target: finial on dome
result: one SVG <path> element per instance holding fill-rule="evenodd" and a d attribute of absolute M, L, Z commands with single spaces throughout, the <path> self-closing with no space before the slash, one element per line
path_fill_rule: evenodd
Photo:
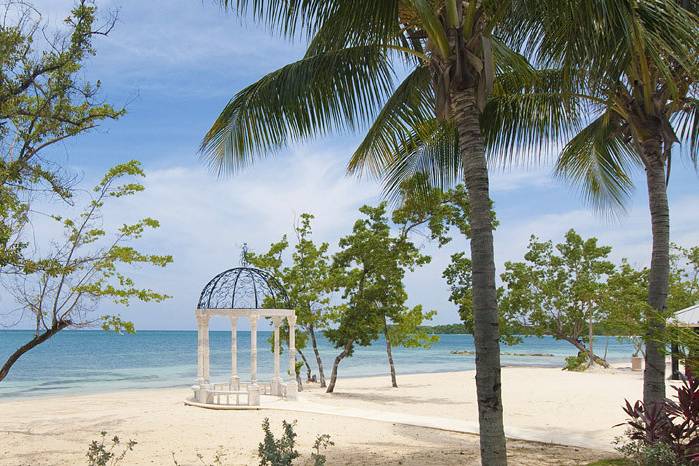
<path fill-rule="evenodd" d="M 241 249 L 240 262 L 241 267 L 247 267 L 249 266 L 248 255 L 248 248 L 247 243 L 243 243 L 243 245 Z"/>

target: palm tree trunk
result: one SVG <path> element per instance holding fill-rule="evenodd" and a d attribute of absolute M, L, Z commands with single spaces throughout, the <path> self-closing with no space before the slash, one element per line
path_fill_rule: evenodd
<path fill-rule="evenodd" d="M 648 328 L 645 337 L 646 352 L 645 357 L 643 400 L 646 405 L 662 401 L 665 397 L 665 355 L 663 337 L 666 322 L 661 314 L 665 311 L 670 270 L 670 224 L 664 164 L 661 157 L 661 141 L 659 137 L 643 141 L 642 148 L 646 169 L 649 203 L 652 227 L 652 254 L 649 275 L 648 302 L 652 310 L 647 313 L 646 319 Z"/>
<path fill-rule="evenodd" d="M 588 324 L 589 354 L 589 366 L 592 366 L 595 361 L 594 359 L 593 344 L 593 317 L 592 306 L 589 310 L 588 320 Z"/>
<path fill-rule="evenodd" d="M 470 209 L 471 238 L 470 242 L 473 279 L 473 306 L 476 376 L 476 382 L 479 416 L 481 461 L 483 465 L 494 466 L 507 465 L 506 446 L 503 422 L 503 410 L 501 398 L 501 378 L 499 336 L 499 319 L 497 306 L 492 222 L 488 172 L 475 95 L 472 88 L 452 91 L 452 113 L 457 127 L 460 152 L 464 169 L 464 177 L 469 196 Z"/>
<path fill-rule="evenodd" d="M 311 338 L 313 350 L 315 355 L 319 373 L 320 383 L 320 387 L 322 388 L 326 387 L 326 382 L 324 374 L 323 363 L 319 351 L 316 337 L 313 324 L 309 324 L 308 328 Z"/>
<path fill-rule="evenodd" d="M 336 382 L 337 377 L 337 373 L 340 362 L 348 355 L 353 344 L 353 340 L 349 340 L 345 345 L 342 352 L 335 358 L 331 374 L 330 382 L 327 388 L 326 393 L 333 393 Z"/>
<path fill-rule="evenodd" d="M 384 333 L 386 345 L 386 349 L 389 365 L 392 384 L 392 388 L 398 388 L 396 377 L 396 373 L 394 363 L 392 356 L 392 352 L 391 343 L 386 318 L 384 315 Z"/>
<path fill-rule="evenodd" d="M 31 340 L 19 348 L 8 357 L 3 365 L 0 369 L 0 382 L 6 378 L 14 364 L 18 361 L 20 357 L 32 349 L 46 341 L 62 330 L 69 326 L 72 323 L 68 321 L 57 321 L 53 326 L 46 331 L 37 335 Z"/>

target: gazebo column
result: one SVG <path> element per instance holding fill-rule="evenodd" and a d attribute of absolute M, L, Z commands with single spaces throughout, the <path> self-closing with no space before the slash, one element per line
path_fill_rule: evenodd
<path fill-rule="evenodd" d="M 203 338 L 203 373 L 204 385 L 208 387 L 210 380 L 210 352 L 209 329 L 209 322 L 210 316 L 205 314 L 203 318 L 202 332 Z"/>
<path fill-rule="evenodd" d="M 272 320 L 274 328 L 274 376 L 271 387 L 272 395 L 278 396 L 281 395 L 281 389 L 282 381 L 280 375 L 280 326 L 282 321 L 282 317 L 273 317 Z"/>
<path fill-rule="evenodd" d="M 291 375 L 290 380 L 287 385 L 287 398 L 292 400 L 297 398 L 298 387 L 296 379 L 296 358 L 295 335 L 296 316 L 294 315 L 287 317 L 289 327 L 289 368 Z"/>
<path fill-rule="evenodd" d="M 197 351 L 197 387 L 195 390 L 195 397 L 198 402 L 206 403 L 209 402 L 209 356 L 208 323 L 209 317 L 204 311 L 198 310 L 196 314 L 197 324 L 197 334 L 198 338 Z"/>
<path fill-rule="evenodd" d="M 239 390 L 240 384 L 240 379 L 238 375 L 237 364 L 237 317 L 231 315 L 230 319 L 231 323 L 231 377 L 230 382 L 232 390 Z"/>
<path fill-rule="evenodd" d="M 251 356 L 250 365 L 250 374 L 251 372 L 250 384 L 248 388 L 248 404 L 252 406 L 258 406 L 260 403 L 260 392 L 259 387 L 257 384 L 257 323 L 258 315 L 249 315 L 250 325 L 250 352 Z"/>

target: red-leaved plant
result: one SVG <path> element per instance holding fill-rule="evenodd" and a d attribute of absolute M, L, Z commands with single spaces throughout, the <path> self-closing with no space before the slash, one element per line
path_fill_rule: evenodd
<path fill-rule="evenodd" d="M 680 387 L 673 387 L 677 401 L 669 399 L 646 407 L 642 401 L 637 401 L 633 406 L 626 399 L 626 405 L 623 409 L 630 418 L 626 423 L 631 428 L 628 434 L 629 438 L 642 444 L 648 446 L 664 443 L 670 447 L 681 464 L 699 465 L 699 379 L 690 376 Z"/>

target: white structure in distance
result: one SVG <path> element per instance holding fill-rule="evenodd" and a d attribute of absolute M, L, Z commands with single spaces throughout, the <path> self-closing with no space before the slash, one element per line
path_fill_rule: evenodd
<path fill-rule="evenodd" d="M 296 321 L 295 310 L 288 309 L 289 300 L 285 290 L 272 275 L 260 269 L 246 266 L 243 252 L 243 266 L 227 270 L 214 277 L 203 289 L 195 313 L 197 322 L 198 338 L 197 381 L 192 388 L 194 396 L 186 401 L 188 405 L 218 408 L 256 407 L 260 405 L 260 395 L 266 395 L 295 400 L 299 388 L 295 379 L 296 369 L 295 328 Z M 230 379 L 222 383 L 211 383 L 210 376 L 209 320 L 214 316 L 229 317 L 231 325 L 231 370 Z M 257 377 L 257 326 L 260 318 L 271 318 L 274 330 L 274 375 L 271 381 L 259 381 Z M 248 318 L 250 325 L 250 373 L 249 382 L 241 382 L 237 361 L 237 325 L 240 318 Z M 286 319 L 289 348 L 288 360 L 289 380 L 285 382 L 281 374 L 280 349 L 280 329 Z"/>

